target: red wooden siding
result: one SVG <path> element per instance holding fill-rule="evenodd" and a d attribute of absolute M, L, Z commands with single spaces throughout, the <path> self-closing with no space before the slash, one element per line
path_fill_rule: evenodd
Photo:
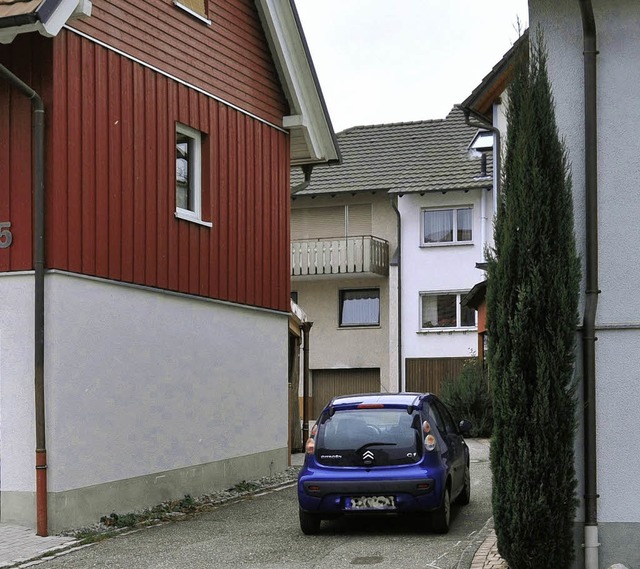
<path fill-rule="evenodd" d="M 94 0 L 91 18 L 70 22 L 71 26 L 102 42 L 217 96 L 274 124 L 280 125 L 288 109 L 253 0 L 207 0 L 208 18 L 213 22 L 210 26 L 188 14 L 173 4 L 173 0 L 150 0 L 135 2 L 128 0 Z"/>
<path fill-rule="evenodd" d="M 10 247 L 0 249 L 0 271 L 32 270 L 33 266 L 32 241 L 32 179 L 31 175 L 32 153 L 31 136 L 33 109 L 30 101 L 7 82 L 0 79 L 0 222 L 11 223 L 12 243 Z M 50 42 L 41 36 L 33 34 L 19 37 L 10 45 L 0 45 L 0 62 L 23 81 L 32 87 L 46 100 L 48 93 L 50 70 Z"/>
<path fill-rule="evenodd" d="M 288 310 L 288 236 L 289 143 L 287 134 L 65 30 L 54 43 L 54 97 L 51 124 L 50 185 L 47 189 L 48 242 L 47 267 L 281 310 Z M 175 218 L 175 125 L 177 121 L 203 132 L 203 219 L 213 223 L 213 229 Z"/>

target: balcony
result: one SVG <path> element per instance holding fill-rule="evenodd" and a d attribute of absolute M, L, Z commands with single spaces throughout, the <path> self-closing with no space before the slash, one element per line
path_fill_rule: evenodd
<path fill-rule="evenodd" d="M 371 236 L 358 236 L 353 237 L 330 239 L 315 239 L 297 240 L 291 242 L 291 276 L 319 276 L 324 275 L 369 274 L 388 276 L 389 268 L 389 249 L 387 241 Z"/>

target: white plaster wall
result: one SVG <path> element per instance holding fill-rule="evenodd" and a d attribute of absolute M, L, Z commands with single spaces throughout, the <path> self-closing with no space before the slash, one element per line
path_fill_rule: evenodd
<path fill-rule="evenodd" d="M 2 274 L 0 278 L 0 390 L 0 490 L 33 491 L 35 487 L 35 454 L 34 391 L 34 354 L 33 349 L 34 327 L 34 274 Z"/>
<path fill-rule="evenodd" d="M 634 297 L 640 277 L 640 255 L 637 244 L 640 209 L 638 150 L 638 132 L 640 125 L 640 68 L 637 63 L 640 59 L 640 5 L 634 0 L 593 0 L 598 36 L 598 184 L 600 287 L 597 326 L 609 327 L 599 331 L 596 346 L 597 373 L 598 468 L 599 518 L 600 522 L 640 522 L 640 482 L 636 474 L 640 469 L 640 439 L 634 436 L 638 422 L 640 405 L 640 360 L 638 355 L 640 343 L 640 313 L 635 306 Z M 566 140 L 572 165 L 576 230 L 580 253 L 585 251 L 584 213 L 583 56 L 582 32 L 578 2 L 570 0 L 530 0 L 530 19 L 532 31 L 539 22 L 544 30 L 549 52 L 549 72 L 553 85 L 559 129 Z M 578 469 L 581 474 L 581 452 L 579 448 Z"/>
<path fill-rule="evenodd" d="M 402 217 L 402 346 L 403 358 L 464 357 L 477 352 L 477 330 L 437 332 L 420 332 L 420 292 L 466 292 L 484 278 L 484 272 L 476 268 L 476 263 L 483 262 L 481 200 L 485 200 L 486 234 L 488 240 L 492 232 L 493 202 L 492 192 L 485 190 L 475 190 L 467 192 L 427 193 L 423 196 L 408 193 L 399 199 L 399 207 Z M 473 244 L 430 247 L 421 247 L 421 209 L 427 207 L 464 206 L 473 205 Z"/>
<path fill-rule="evenodd" d="M 125 286 L 61 274 L 49 274 L 46 279 L 46 352 L 45 361 L 49 490 L 55 492 L 287 447 L 287 315 Z M 34 489 L 29 483 L 21 489 Z"/>

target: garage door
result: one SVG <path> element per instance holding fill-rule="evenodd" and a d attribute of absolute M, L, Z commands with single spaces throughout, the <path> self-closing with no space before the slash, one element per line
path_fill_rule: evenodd
<path fill-rule="evenodd" d="M 335 396 L 360 393 L 380 392 L 380 372 L 379 368 L 362 369 L 312 370 L 313 418 L 316 419 L 326 404 Z"/>
<path fill-rule="evenodd" d="M 441 383 L 446 379 L 452 379 L 457 377 L 460 373 L 465 363 L 469 361 L 469 358 L 408 358 L 405 360 L 406 382 L 406 390 L 410 392 L 429 392 L 438 395 L 440 392 Z"/>

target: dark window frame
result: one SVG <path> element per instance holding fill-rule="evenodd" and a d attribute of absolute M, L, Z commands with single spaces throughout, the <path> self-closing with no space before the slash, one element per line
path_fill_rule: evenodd
<path fill-rule="evenodd" d="M 340 328 L 352 328 L 375 327 L 380 326 L 381 306 L 381 301 L 380 288 L 374 287 L 368 288 L 346 289 L 339 289 L 338 310 L 338 324 Z M 345 323 L 345 300 L 366 300 L 357 298 L 347 299 L 344 297 L 355 293 L 363 293 L 367 294 L 376 293 L 373 299 L 377 299 L 377 321 L 358 322 L 351 322 Z"/>

